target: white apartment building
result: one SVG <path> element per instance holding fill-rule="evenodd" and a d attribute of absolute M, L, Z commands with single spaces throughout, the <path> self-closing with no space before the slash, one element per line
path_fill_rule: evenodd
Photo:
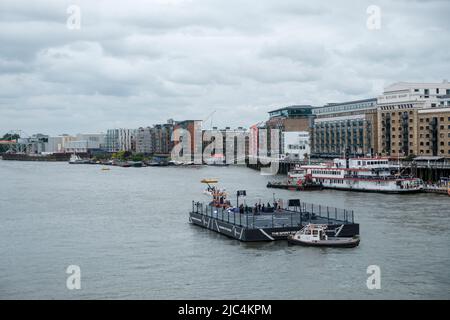
<path fill-rule="evenodd" d="M 136 151 L 137 153 L 141 153 L 148 154 L 153 153 L 152 132 L 152 128 L 150 127 L 146 127 L 144 128 L 142 127 L 136 130 L 136 138 L 135 136 L 136 144 Z"/>
<path fill-rule="evenodd" d="M 289 132 L 282 132 L 282 151 L 280 157 L 284 159 L 295 160 L 304 160 L 306 155 L 311 155 L 310 140 L 310 133 L 307 131 L 293 131 Z"/>
<path fill-rule="evenodd" d="M 108 129 L 106 136 L 106 149 L 108 152 L 129 151 L 133 151 L 133 141 L 135 133 L 135 130 L 131 129 L 125 129 L 122 128 L 118 129 Z"/>
<path fill-rule="evenodd" d="M 105 143 L 106 135 L 103 133 L 96 134 L 78 134 L 74 136 L 64 134 L 64 135 L 53 137 L 48 137 L 48 141 L 45 146 L 45 151 L 48 153 L 85 153 L 93 149 L 100 149 L 105 147 Z"/>
<path fill-rule="evenodd" d="M 446 95 L 450 95 L 450 83 L 446 80 L 444 80 L 440 83 L 422 83 L 402 82 L 398 82 L 386 87 L 382 95 L 379 96 L 377 103 L 380 110 L 388 110 L 410 108 L 432 108 L 439 107 L 442 97 Z"/>
<path fill-rule="evenodd" d="M 93 149 L 100 149 L 105 147 L 106 137 L 105 133 L 99 133 L 97 134 L 78 134 L 73 140 L 66 142 L 64 146 L 65 152 L 72 153 L 85 153 Z"/>

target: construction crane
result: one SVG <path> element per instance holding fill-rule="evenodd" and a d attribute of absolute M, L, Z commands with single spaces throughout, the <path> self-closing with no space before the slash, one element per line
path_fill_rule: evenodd
<path fill-rule="evenodd" d="M 11 130 L 4 135 L 4 140 L 0 140 L 0 145 L 4 147 L 1 148 L 4 152 L 10 152 L 14 153 L 19 152 L 24 152 L 25 148 L 25 145 L 23 145 L 19 142 L 18 138 L 23 138 L 27 136 L 22 130 Z"/>
<path fill-rule="evenodd" d="M 210 129 L 212 129 L 213 121 L 213 115 L 215 114 L 216 110 L 214 110 L 202 121 L 205 122 L 209 119 L 211 119 L 210 125 Z"/>

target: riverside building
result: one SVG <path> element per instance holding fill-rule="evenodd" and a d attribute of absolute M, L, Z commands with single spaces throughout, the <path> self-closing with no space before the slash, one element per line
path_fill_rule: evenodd
<path fill-rule="evenodd" d="M 450 84 L 445 80 L 441 83 L 417 83 L 399 82 L 386 87 L 383 94 L 378 97 L 378 149 L 385 155 L 399 157 L 423 155 L 430 156 L 450 157 Z"/>
<path fill-rule="evenodd" d="M 129 129 L 125 129 L 122 128 L 118 129 L 108 129 L 106 136 L 106 150 L 111 153 L 122 151 L 133 151 L 133 142 L 134 138 L 135 130 Z"/>
<path fill-rule="evenodd" d="M 142 128 L 144 127 L 141 127 L 136 130 L 135 140 L 136 146 L 136 152 L 138 153 L 149 154 L 153 153 L 152 132 L 152 128 L 148 127 Z"/>
<path fill-rule="evenodd" d="M 369 99 L 359 100 L 340 103 L 330 103 L 322 107 L 314 108 L 312 112 L 315 117 L 312 132 L 312 154 L 317 157 L 341 157 L 346 151 L 352 156 L 358 156 L 373 155 L 378 152 L 377 145 L 377 98 L 371 98 Z"/>
<path fill-rule="evenodd" d="M 231 129 L 231 127 L 227 127 L 223 129 L 218 129 L 216 126 L 211 129 L 207 129 L 203 130 L 203 161 L 208 164 L 211 163 L 223 163 L 232 164 L 245 163 L 245 160 L 248 155 L 249 145 L 249 131 L 242 127 L 239 127 L 235 129 Z"/>
<path fill-rule="evenodd" d="M 154 125 L 151 129 L 152 153 L 160 155 L 170 155 L 175 142 L 172 141 L 172 137 L 174 129 L 175 123 L 172 119 L 169 119 L 166 124 L 160 124 Z"/>
<path fill-rule="evenodd" d="M 291 106 L 283 107 L 269 112 L 269 120 L 266 121 L 263 127 L 258 128 L 258 132 L 265 128 L 267 131 L 268 150 L 272 149 L 277 145 L 271 143 L 270 129 L 279 129 L 278 153 L 278 157 L 282 159 L 292 157 L 298 159 L 302 158 L 308 153 L 309 145 L 304 143 L 305 140 L 310 141 L 310 134 L 313 123 L 313 107 L 310 105 L 295 105 Z M 258 134 L 258 146 L 260 145 Z"/>
<path fill-rule="evenodd" d="M 185 163 L 191 163 L 202 164 L 202 120 L 184 120 L 175 122 L 173 138 L 174 147 L 177 149 L 172 151 L 172 156 L 177 158 L 176 162 L 177 161 Z"/>

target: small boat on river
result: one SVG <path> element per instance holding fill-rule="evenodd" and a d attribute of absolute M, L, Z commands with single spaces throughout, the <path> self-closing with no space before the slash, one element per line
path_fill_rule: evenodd
<path fill-rule="evenodd" d="M 288 172 L 288 180 L 281 182 L 277 181 L 269 182 L 267 184 L 267 188 L 275 188 L 291 190 L 303 191 L 322 190 L 323 188 L 322 183 L 313 180 L 311 174 L 306 174 L 306 170 L 297 169 L 295 173 Z"/>
<path fill-rule="evenodd" d="M 359 236 L 347 237 L 327 236 L 327 225 L 315 224 L 308 224 L 299 231 L 292 235 L 287 236 L 288 242 L 292 244 L 307 246 L 324 247 L 333 247 L 350 248 L 358 246 L 360 242 Z M 335 229 L 334 231 L 335 235 L 336 233 Z"/>
<path fill-rule="evenodd" d="M 77 155 L 76 154 L 72 154 L 69 161 L 69 164 L 89 164 L 91 160 L 83 159 Z"/>

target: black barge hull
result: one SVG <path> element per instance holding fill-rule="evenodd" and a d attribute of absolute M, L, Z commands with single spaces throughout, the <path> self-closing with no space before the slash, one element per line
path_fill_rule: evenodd
<path fill-rule="evenodd" d="M 308 191 L 323 190 L 323 186 L 321 184 L 301 185 L 303 186 L 296 185 L 280 184 L 274 183 L 270 183 L 270 181 L 267 185 L 267 188 L 273 188 L 290 190 L 301 191 Z"/>

